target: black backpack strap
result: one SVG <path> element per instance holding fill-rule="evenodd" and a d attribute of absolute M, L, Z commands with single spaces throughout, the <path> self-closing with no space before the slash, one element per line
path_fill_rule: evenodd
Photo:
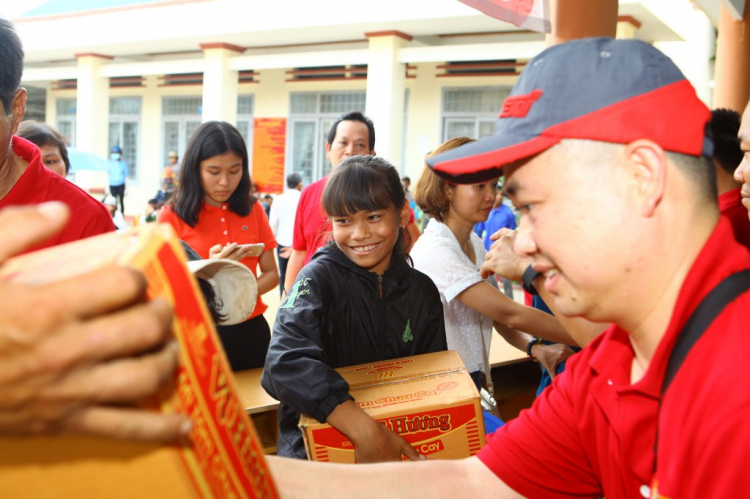
<path fill-rule="evenodd" d="M 750 268 L 733 274 L 726 278 L 720 283 L 705 297 L 694 311 L 684 326 L 670 355 L 661 390 L 662 397 L 677 373 L 684 360 L 693 346 L 725 307 L 750 288 Z"/>
<path fill-rule="evenodd" d="M 653 471 L 656 472 L 659 435 L 659 418 L 664 395 L 691 349 L 725 307 L 745 292 L 750 288 L 750 268 L 728 276 L 713 289 L 700 303 L 693 312 L 683 328 L 670 354 L 663 382 L 657 411 L 656 432 L 654 444 L 654 454 Z"/>

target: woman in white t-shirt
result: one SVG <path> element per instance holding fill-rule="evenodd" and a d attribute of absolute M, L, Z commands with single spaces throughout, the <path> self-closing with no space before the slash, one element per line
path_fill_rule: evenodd
<path fill-rule="evenodd" d="M 473 231 L 475 224 L 487 220 L 496 196 L 498 178 L 475 184 L 458 185 L 446 182 L 426 166 L 416 186 L 414 198 L 423 211 L 433 217 L 410 252 L 416 269 L 426 274 L 435 282 L 443 302 L 448 349 L 457 350 L 477 386 L 481 387 L 481 376 L 485 368 L 485 357 L 489 352 L 493 325 L 509 343 L 525 353 L 530 345 L 532 356 L 551 372 L 555 373 L 555 366 L 573 353 L 570 348 L 559 345 L 546 345 L 537 341 L 535 337 L 548 338 L 559 338 L 567 335 L 557 319 L 543 312 L 520 304 L 509 298 L 499 290 L 494 276 L 483 280 L 479 271 L 485 258 L 486 251 L 481 240 Z M 430 154 L 435 155 L 460 146 L 474 140 L 462 137 L 447 141 Z"/>

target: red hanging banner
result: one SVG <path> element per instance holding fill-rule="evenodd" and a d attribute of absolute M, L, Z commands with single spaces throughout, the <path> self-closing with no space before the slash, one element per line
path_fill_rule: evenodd
<path fill-rule="evenodd" d="M 519 27 L 543 33 L 551 33 L 551 25 L 549 19 L 549 13 L 548 0 L 458 0 L 469 6 L 474 8 L 487 15 L 512 24 Z"/>

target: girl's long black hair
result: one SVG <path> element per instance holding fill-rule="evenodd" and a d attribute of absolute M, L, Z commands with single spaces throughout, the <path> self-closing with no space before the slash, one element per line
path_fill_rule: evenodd
<path fill-rule="evenodd" d="M 374 211 L 386 209 L 395 209 L 398 218 L 405 203 L 405 192 L 396 168 L 385 159 L 375 156 L 352 156 L 337 166 L 333 171 L 324 189 L 321 204 L 326 213 L 330 217 L 346 216 L 363 211 Z M 403 231 L 399 229 L 399 234 L 393 250 L 393 256 L 408 263 L 413 266 L 413 262 L 407 251 L 407 246 Z"/>
<path fill-rule="evenodd" d="M 192 135 L 186 148 L 178 175 L 178 183 L 174 200 L 174 210 L 179 217 L 193 228 L 197 224 L 198 216 L 204 205 L 204 194 L 201 184 L 200 162 L 215 156 L 219 156 L 231 152 L 242 159 L 242 174 L 239 184 L 228 200 L 229 210 L 241 216 L 245 216 L 250 213 L 256 200 L 250 192 L 251 180 L 249 172 L 249 164 L 247 150 L 244 140 L 236 128 L 227 122 L 209 121 L 199 126 Z"/>

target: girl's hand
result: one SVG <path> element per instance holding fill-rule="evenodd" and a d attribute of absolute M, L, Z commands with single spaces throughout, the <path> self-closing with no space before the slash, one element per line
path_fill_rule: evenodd
<path fill-rule="evenodd" d="M 350 399 L 337 406 L 327 419 L 328 423 L 348 437 L 354 445 L 355 451 L 355 462 L 360 463 L 366 463 L 388 461 L 400 461 L 403 454 L 410 460 L 425 459 L 400 436 L 371 418 L 365 411 L 360 408 Z"/>
<path fill-rule="evenodd" d="M 231 243 L 225 246 L 218 244 L 209 249 L 209 259 L 222 259 L 241 260 L 245 258 L 252 250 L 248 248 L 240 248 L 237 243 Z"/>
<path fill-rule="evenodd" d="M 370 418 L 374 424 L 367 428 L 365 435 L 360 438 L 360 442 L 353 441 L 355 449 L 355 463 L 369 463 L 387 461 L 400 461 L 404 454 L 410 461 L 419 460 L 421 456 L 405 439 L 394 432 L 390 429 Z"/>

